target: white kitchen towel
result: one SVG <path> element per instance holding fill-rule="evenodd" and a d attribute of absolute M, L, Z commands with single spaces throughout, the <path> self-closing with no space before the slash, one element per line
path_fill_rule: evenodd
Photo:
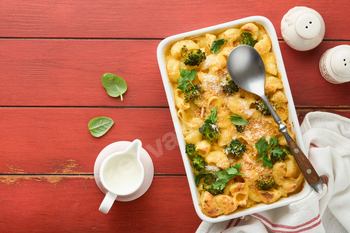
<path fill-rule="evenodd" d="M 306 115 L 301 126 L 304 142 L 309 159 L 324 182 L 323 187 L 323 192 L 319 194 L 313 191 L 305 198 L 299 201 L 286 206 L 219 223 L 212 223 L 202 222 L 197 230 L 197 233 L 217 233 L 221 232 L 228 233 L 264 233 L 268 232 L 287 233 L 317 233 L 330 232 L 343 233 L 350 232 L 350 119 L 332 113 L 322 112 L 311 112 Z"/>

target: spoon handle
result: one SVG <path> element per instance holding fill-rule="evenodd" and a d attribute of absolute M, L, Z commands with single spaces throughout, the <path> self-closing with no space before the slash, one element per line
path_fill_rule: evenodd
<path fill-rule="evenodd" d="M 322 193 L 322 182 L 320 178 L 312 165 L 301 149 L 300 149 L 296 143 L 288 133 L 287 130 L 287 126 L 282 123 L 281 120 L 275 111 L 272 107 L 265 95 L 262 95 L 261 98 L 265 103 L 278 126 L 279 126 L 279 131 L 282 132 L 287 141 L 293 155 L 302 173 L 306 180 L 313 189 L 318 193 Z"/>
<path fill-rule="evenodd" d="M 312 165 L 301 149 L 298 146 L 294 140 L 288 135 L 290 139 L 288 140 L 287 141 L 293 155 L 303 175 L 309 184 L 317 193 L 321 193 L 322 191 L 322 183 L 320 178 Z"/>

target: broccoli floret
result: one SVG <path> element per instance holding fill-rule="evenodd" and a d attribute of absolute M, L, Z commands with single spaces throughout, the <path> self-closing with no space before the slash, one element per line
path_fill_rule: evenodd
<path fill-rule="evenodd" d="M 186 90 L 185 89 L 184 95 L 186 104 L 187 103 L 191 101 L 192 101 L 197 105 L 199 106 L 200 104 L 201 85 L 195 85 L 190 88 Z"/>
<path fill-rule="evenodd" d="M 284 152 L 280 154 L 278 154 L 272 153 L 271 156 L 271 161 L 274 163 L 279 161 L 281 162 L 282 160 L 283 162 L 286 156 L 286 153 Z"/>
<path fill-rule="evenodd" d="M 241 142 L 237 139 L 233 139 L 230 144 L 227 145 L 226 149 L 226 153 L 229 154 L 234 154 L 237 158 L 242 157 L 243 154 L 246 150 L 246 145 Z"/>
<path fill-rule="evenodd" d="M 211 142 L 215 141 L 214 140 L 218 139 L 220 134 L 219 129 L 217 126 L 217 125 L 210 123 L 206 123 L 201 127 L 199 128 L 199 132 L 203 134 L 203 136 Z"/>
<path fill-rule="evenodd" d="M 196 154 L 196 148 L 194 144 L 187 144 L 185 150 L 186 150 L 186 154 L 190 156 L 192 156 Z"/>
<path fill-rule="evenodd" d="M 182 48 L 181 51 L 182 56 L 184 59 L 184 63 L 185 65 L 194 66 L 199 66 L 199 65 L 202 61 L 206 59 L 206 57 L 205 52 L 201 51 L 200 49 L 192 51 L 189 51 L 185 44 Z"/>
<path fill-rule="evenodd" d="M 213 195 L 217 195 L 223 193 L 224 190 L 215 189 L 211 186 L 213 185 L 207 185 L 203 184 L 203 189 L 207 191 Z"/>
<path fill-rule="evenodd" d="M 275 181 L 271 178 L 261 178 L 258 183 L 259 183 L 259 187 L 264 190 L 268 190 L 275 185 Z"/>
<path fill-rule="evenodd" d="M 278 162 L 284 161 L 284 160 L 287 155 L 287 154 L 283 149 L 279 148 L 276 147 L 273 151 L 273 153 L 271 153 L 270 158 L 271 156 L 271 160 L 273 163 Z M 274 151 L 278 150 L 277 151 L 277 152 Z"/>
<path fill-rule="evenodd" d="M 279 148 L 280 153 L 272 153 L 271 155 L 271 159 L 273 162 L 274 163 L 278 161 L 280 161 L 280 162 L 285 160 L 285 158 L 287 155 L 291 155 L 292 154 L 289 147 L 285 147 L 280 149 Z"/>
<path fill-rule="evenodd" d="M 187 154 L 191 160 L 192 166 L 198 171 L 199 171 L 205 168 L 206 164 L 206 163 L 203 157 L 197 153 L 196 149 L 194 144 L 187 144 L 185 149 Z"/>
<path fill-rule="evenodd" d="M 287 155 L 285 156 L 289 155 L 292 155 L 291 151 L 289 147 L 285 147 L 281 149 L 283 150 L 283 152 Z"/>
<path fill-rule="evenodd" d="M 238 91 L 239 90 L 239 86 L 231 79 L 228 79 L 226 83 L 222 85 L 225 92 L 229 94 L 232 94 Z"/>
<path fill-rule="evenodd" d="M 245 127 L 245 125 L 235 125 L 238 132 L 242 133 L 244 131 Z"/>
<path fill-rule="evenodd" d="M 254 104 L 257 110 L 259 110 L 262 114 L 266 115 L 270 116 L 268 115 L 272 115 L 271 114 L 266 105 L 262 100 L 257 100 L 259 101 L 254 102 Z"/>
<path fill-rule="evenodd" d="M 223 190 L 218 189 L 214 189 L 213 186 L 217 179 L 217 175 L 216 177 L 215 173 L 209 173 L 205 175 L 204 179 L 203 189 L 207 191 L 213 195 L 217 195 L 223 193 Z"/>
<path fill-rule="evenodd" d="M 205 118 L 205 124 L 199 128 L 199 132 L 202 133 L 203 136 L 211 142 L 219 138 L 220 134 L 220 132 L 218 126 L 215 124 L 218 119 L 217 116 L 217 106 L 212 110 L 211 111 L 211 116 L 210 114 L 206 120 Z"/>
<path fill-rule="evenodd" d="M 195 169 L 195 170 L 199 171 L 205 168 L 206 164 L 205 160 L 204 159 L 201 155 L 197 154 L 194 154 L 192 160 L 192 164 Z"/>
<path fill-rule="evenodd" d="M 255 45 L 258 41 L 253 39 L 251 34 L 249 33 L 242 33 L 241 35 L 242 39 L 240 43 L 246 45 L 248 45 L 254 47 Z"/>
<path fill-rule="evenodd" d="M 203 182 L 204 180 L 204 183 L 209 185 L 214 184 L 217 179 L 217 175 L 216 177 L 215 173 L 211 173 L 213 172 L 209 173 L 206 175 L 205 176 Z"/>

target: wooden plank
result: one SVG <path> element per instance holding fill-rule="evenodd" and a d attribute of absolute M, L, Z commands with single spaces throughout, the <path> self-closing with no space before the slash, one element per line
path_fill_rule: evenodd
<path fill-rule="evenodd" d="M 0 106 L 167 106 L 163 85 L 160 76 L 158 65 L 156 59 L 156 51 L 159 41 L 154 40 L 146 41 L 125 40 L 121 41 L 111 40 L 106 41 L 80 40 L 8 40 L 0 40 Z M 128 89 L 123 99 L 109 97 L 101 83 L 101 78 L 104 73 L 113 73 L 123 78 L 128 83 Z"/>
<path fill-rule="evenodd" d="M 160 40 L 32 40 L 4 39 L 0 42 L 0 93 L 0 106 L 135 106 L 168 107 L 156 57 L 156 49 Z M 350 108 L 349 82 L 337 86 L 324 80 L 319 72 L 318 63 L 321 56 L 327 49 L 343 43 L 341 42 L 324 42 L 314 50 L 306 52 L 299 52 L 292 49 L 283 42 L 280 43 L 285 65 L 296 107 L 327 107 Z M 128 90 L 125 94 L 123 102 L 118 98 L 109 97 L 101 83 L 101 76 L 107 72 L 114 73 L 124 78 L 128 84 Z"/>
<path fill-rule="evenodd" d="M 122 141 L 132 141 L 136 139 L 140 139 L 153 160 L 155 173 L 178 174 L 184 174 L 184 168 L 173 127 L 169 109 L 164 108 L 156 109 L 98 108 L 0 108 L 0 126 L 2 130 L 0 137 L 1 144 L 0 151 L 0 174 L 8 173 L 13 174 L 92 174 L 96 158 L 102 149 L 113 142 Z M 88 130 L 88 122 L 92 119 L 100 116 L 106 116 L 112 118 L 115 123 L 107 133 L 100 138 L 93 137 Z"/>
<path fill-rule="evenodd" d="M 331 84 L 323 78 L 319 70 L 319 61 L 324 52 L 329 49 L 338 45 L 345 44 L 344 42 L 324 42 L 314 49 L 310 51 L 302 52 L 291 49 L 285 42 L 280 44 L 288 79 L 292 93 L 294 102 L 297 107 L 327 107 L 350 108 L 350 96 L 349 92 L 350 88 L 350 82 L 341 84 Z"/>
<path fill-rule="evenodd" d="M 350 32 L 347 27 L 349 23 L 346 7 L 348 1 L 338 1 L 331 4 L 325 0 L 314 1 L 310 0 L 303 0 L 277 2 L 272 0 L 262 1 L 247 0 L 242 5 L 232 1 L 214 2 L 207 0 L 201 2 L 184 0 L 175 1 L 127 0 L 112 1 L 58 0 L 47 2 L 38 0 L 30 1 L 19 0 L 14 2 L 2 1 L 0 5 L 0 37 L 30 37 L 77 38 L 164 38 L 171 35 L 227 22 L 248 16 L 259 15 L 267 17 L 274 23 L 278 36 L 281 37 L 280 30 L 280 23 L 283 16 L 290 9 L 296 6 L 307 6 L 316 10 L 322 15 L 326 24 L 326 39 L 350 39 Z"/>
<path fill-rule="evenodd" d="M 347 110 L 343 109 L 297 109 L 297 113 L 299 121 L 299 122 L 301 125 L 307 113 L 312 112 L 326 112 L 335 114 L 348 118 L 350 118 L 350 110 L 346 109 Z"/>
<path fill-rule="evenodd" d="M 0 217 L 0 232 L 108 232 L 187 232 L 195 232 L 201 221 L 195 212 L 186 177 L 155 177 L 148 191 L 138 199 L 128 202 L 115 202 L 107 216 L 97 210 L 104 196 L 97 187 L 93 177 L 29 176 L 0 176 L 0 206 L 1 210 Z"/>

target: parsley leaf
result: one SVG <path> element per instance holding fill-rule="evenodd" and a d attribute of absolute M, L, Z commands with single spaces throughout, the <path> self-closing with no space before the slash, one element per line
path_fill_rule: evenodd
<path fill-rule="evenodd" d="M 218 171 L 215 173 L 218 179 L 216 181 L 213 185 L 213 187 L 214 189 L 223 190 L 228 182 L 230 181 L 230 179 L 236 176 L 244 176 L 244 174 L 239 173 L 239 169 L 240 169 L 242 165 L 241 164 L 237 164 L 234 166 L 232 166 L 228 168 L 224 171 Z"/>
<path fill-rule="evenodd" d="M 205 120 L 205 123 L 211 124 L 215 124 L 218 119 L 217 114 L 217 106 L 212 110 L 211 111 L 211 115 L 208 116 L 208 119 Z"/>
<path fill-rule="evenodd" d="M 266 167 L 267 166 L 271 169 L 273 167 L 273 163 L 272 160 L 271 160 L 266 156 L 264 156 L 262 160 L 263 160 L 263 166 Z"/>
<path fill-rule="evenodd" d="M 216 174 L 218 178 L 216 182 L 214 183 L 213 188 L 216 189 L 222 190 L 224 189 L 226 184 L 233 176 L 232 177 L 225 171 L 217 171 Z"/>
<path fill-rule="evenodd" d="M 258 143 L 255 144 L 255 146 L 258 151 L 258 155 L 260 156 L 256 161 L 262 160 L 263 161 L 263 165 L 264 167 L 269 166 L 267 167 L 272 168 L 274 163 L 277 161 L 285 160 L 284 159 L 287 155 L 282 148 L 278 146 L 278 139 L 277 137 L 269 139 L 269 145 L 268 143 L 265 138 L 266 137 L 263 137 L 259 139 Z"/>
<path fill-rule="evenodd" d="M 230 175 L 238 176 L 239 175 L 245 175 L 240 173 L 239 172 L 239 171 L 242 166 L 240 163 L 234 166 L 232 166 L 226 169 L 227 173 Z"/>
<path fill-rule="evenodd" d="M 284 160 L 284 159 L 286 155 L 282 148 L 278 147 L 276 147 L 272 150 L 271 155 L 271 159 L 273 162 L 278 161 Z"/>
<path fill-rule="evenodd" d="M 225 39 L 218 39 L 214 41 L 213 42 L 210 48 L 210 49 L 213 54 L 217 54 L 220 50 L 222 46 L 225 43 L 223 42 L 227 42 L 227 40 Z"/>
<path fill-rule="evenodd" d="M 282 155 L 283 151 L 282 148 L 278 147 L 277 147 L 272 150 L 272 154 L 278 155 L 278 156 Z"/>
<path fill-rule="evenodd" d="M 257 147 L 258 153 L 261 157 L 256 160 L 257 161 L 262 160 L 263 162 L 263 167 L 269 166 L 267 167 L 271 168 L 273 167 L 273 163 L 271 159 L 269 159 L 268 155 L 270 151 L 270 149 L 269 145 L 266 140 L 265 137 L 263 137 L 259 139 L 258 143 L 255 144 L 256 149 Z"/>
<path fill-rule="evenodd" d="M 240 173 L 239 170 L 240 169 L 242 165 L 241 164 L 237 164 L 235 165 L 230 167 L 225 170 L 221 170 L 214 173 L 212 172 L 206 172 L 197 174 L 195 178 L 195 183 L 198 188 L 201 179 L 204 178 L 204 180 L 203 189 L 209 192 L 213 195 L 216 195 L 222 193 L 226 186 L 226 185 L 231 179 L 232 178 L 236 176 L 244 176 L 246 175 Z"/>
<path fill-rule="evenodd" d="M 180 71 L 180 75 L 182 78 L 177 80 L 180 86 L 176 87 L 184 92 L 190 89 L 189 85 L 190 83 L 193 87 L 194 86 L 192 82 L 197 76 L 197 73 L 195 69 L 193 69 L 190 71 L 187 69 L 181 69 Z"/>
<path fill-rule="evenodd" d="M 271 138 L 269 142 L 270 146 L 270 147 L 274 147 L 278 146 L 278 138 L 276 137 L 272 138 Z"/>
<path fill-rule="evenodd" d="M 269 147 L 269 146 L 265 138 L 266 137 L 263 137 L 259 139 L 258 143 L 255 144 L 256 149 L 257 148 L 259 156 L 260 155 L 262 155 Z"/>

